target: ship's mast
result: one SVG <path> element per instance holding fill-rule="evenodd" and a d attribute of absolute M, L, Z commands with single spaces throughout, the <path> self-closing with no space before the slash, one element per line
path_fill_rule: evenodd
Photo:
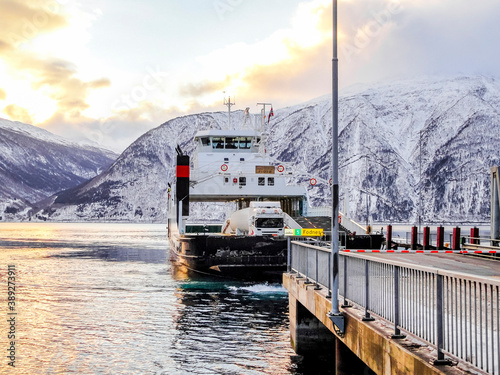
<path fill-rule="evenodd" d="M 261 139 L 260 146 L 259 150 L 262 154 L 267 155 L 267 143 L 268 133 L 266 127 L 266 105 L 271 106 L 272 109 L 272 104 L 270 103 L 257 103 L 257 105 L 262 105 L 263 107 L 261 110 L 261 130 L 260 128 L 261 135 Z"/>
<path fill-rule="evenodd" d="M 226 101 L 226 97 L 224 95 L 224 105 L 228 107 L 228 126 L 229 130 L 233 130 L 231 122 L 231 106 L 235 105 L 235 102 L 231 102 L 231 98 L 230 95 Z M 224 93 L 225 95 L 225 92 Z"/>

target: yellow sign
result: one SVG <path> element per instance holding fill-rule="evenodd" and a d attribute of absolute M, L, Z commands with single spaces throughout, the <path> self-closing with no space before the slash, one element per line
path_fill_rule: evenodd
<path fill-rule="evenodd" d="M 302 231 L 301 236 L 308 236 L 313 237 L 311 236 L 319 237 L 323 236 L 323 229 L 321 228 L 317 228 L 309 229 L 303 228 Z"/>
<path fill-rule="evenodd" d="M 275 167 L 273 166 L 256 166 L 256 174 L 274 174 L 275 172 Z"/>
<path fill-rule="evenodd" d="M 299 237 L 297 236 L 316 237 L 320 237 L 324 236 L 323 229 L 321 228 L 304 228 L 302 229 L 285 229 L 285 236 L 292 236 Z"/>

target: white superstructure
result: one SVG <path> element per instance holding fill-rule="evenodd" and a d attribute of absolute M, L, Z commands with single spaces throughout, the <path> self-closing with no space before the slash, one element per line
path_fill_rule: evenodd
<path fill-rule="evenodd" d="M 195 136 L 196 151 L 192 158 L 189 195 L 191 201 L 234 201 L 238 200 L 245 203 L 239 206 L 248 207 L 250 201 L 265 200 L 281 201 L 284 210 L 294 217 L 303 213 L 306 196 L 306 191 L 305 187 L 287 184 L 287 179 L 293 174 L 286 167 L 271 160 L 264 148 L 262 153 L 261 136 L 258 131 L 242 129 L 243 130 L 207 130 L 198 132 Z"/>

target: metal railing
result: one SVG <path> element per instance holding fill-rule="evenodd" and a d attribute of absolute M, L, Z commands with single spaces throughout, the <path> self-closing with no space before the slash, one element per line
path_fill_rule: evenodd
<path fill-rule="evenodd" d="M 340 252 L 339 269 L 339 293 L 347 308 L 351 301 L 366 311 L 363 320 L 373 320 L 372 313 L 395 325 L 393 338 L 402 338 L 401 330 L 418 337 L 437 348 L 436 365 L 450 363 L 445 354 L 452 359 L 465 362 L 490 374 L 500 374 L 500 280 L 492 279 L 417 265 L 410 265 L 385 258 L 380 260 L 367 257 L 361 254 Z M 330 263 L 330 249 L 305 242 L 292 241 L 290 245 L 289 269 L 306 278 L 306 282 L 316 283 L 316 287 L 325 287 L 331 294 Z"/>

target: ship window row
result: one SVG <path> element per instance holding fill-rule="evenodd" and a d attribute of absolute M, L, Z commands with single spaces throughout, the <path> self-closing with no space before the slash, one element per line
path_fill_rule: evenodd
<path fill-rule="evenodd" d="M 238 182 L 240 186 L 246 186 L 246 177 L 239 177 L 239 179 L 234 179 L 233 183 L 234 183 Z M 258 180 L 258 186 L 265 186 L 266 184 L 266 177 L 259 177 Z M 274 177 L 267 177 L 267 186 L 274 186 L 275 180 L 274 182 Z M 229 177 L 225 177 L 225 183 L 229 183 L 230 181 Z"/>
<path fill-rule="evenodd" d="M 258 180 L 258 185 L 261 186 L 265 186 L 266 178 L 264 177 L 259 177 Z M 270 186 L 274 186 L 274 177 L 268 177 L 267 180 L 267 185 Z"/>
<path fill-rule="evenodd" d="M 202 146 L 209 146 L 211 145 L 213 149 L 233 149 L 231 150 L 240 149 L 251 149 L 253 137 L 202 137 L 201 140 Z M 256 143 L 260 142 L 260 138 L 256 138 Z"/>

